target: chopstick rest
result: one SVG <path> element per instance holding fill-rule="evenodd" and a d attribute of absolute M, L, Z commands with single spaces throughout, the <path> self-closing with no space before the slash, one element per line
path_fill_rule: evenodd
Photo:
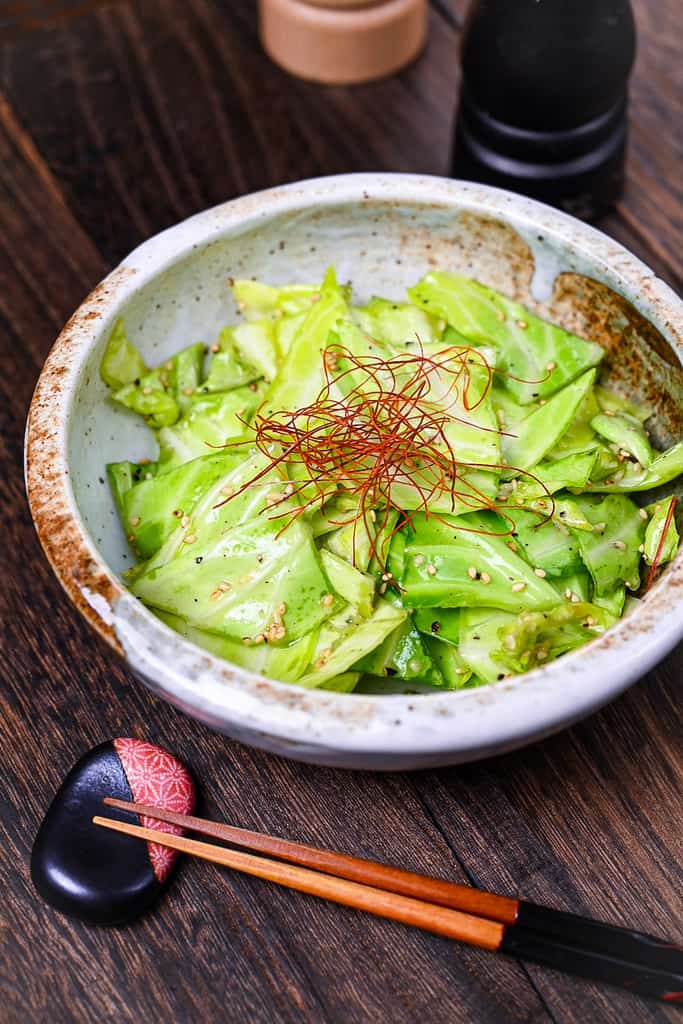
<path fill-rule="evenodd" d="M 178 853 L 157 843 L 131 844 L 122 836 L 91 827 L 92 816 L 100 810 L 105 795 L 116 795 L 119 799 L 149 802 L 180 814 L 192 813 L 196 800 L 195 782 L 187 767 L 171 754 L 157 746 L 138 739 L 118 738 L 94 747 L 74 765 L 57 792 L 43 820 L 34 843 L 31 860 L 31 875 L 34 886 L 44 900 L 63 913 L 92 923 L 109 925 L 126 923 L 141 914 L 159 895 L 167 882 Z M 180 836 L 183 831 L 180 827 L 121 810 L 120 820 Z"/>

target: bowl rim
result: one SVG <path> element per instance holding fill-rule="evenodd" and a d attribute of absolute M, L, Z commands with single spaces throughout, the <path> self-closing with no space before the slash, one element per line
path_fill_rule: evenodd
<path fill-rule="evenodd" d="M 182 638 L 132 597 L 100 555 L 81 518 L 71 486 L 67 452 L 67 433 L 73 398 L 85 359 L 120 307 L 140 287 L 196 249 L 226 235 L 238 235 L 279 214 L 323 206 L 401 202 L 467 210 L 507 220 L 530 244 L 541 229 L 567 257 L 567 269 L 574 269 L 573 260 L 588 260 L 608 286 L 627 291 L 632 304 L 661 330 L 683 363 L 683 302 L 636 257 L 596 229 L 542 203 L 488 186 L 425 175 L 379 173 L 342 175 L 312 179 L 243 196 L 197 214 L 157 234 L 131 252 L 84 300 L 55 341 L 36 384 L 26 426 L 25 475 L 30 509 L 42 547 L 63 588 L 84 617 L 158 694 L 211 726 L 253 743 L 314 761 L 324 750 L 378 756 L 464 759 L 514 747 L 553 732 L 605 704 L 665 655 L 683 636 L 683 551 L 630 616 L 580 649 L 534 671 L 476 689 L 413 695 L 360 695 L 311 690 L 271 680 L 228 663 Z M 587 670 L 598 682 L 587 685 Z"/>

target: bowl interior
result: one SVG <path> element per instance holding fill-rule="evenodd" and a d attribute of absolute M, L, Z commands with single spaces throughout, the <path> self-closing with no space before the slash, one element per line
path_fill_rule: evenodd
<path fill-rule="evenodd" d="M 662 333 L 637 310 L 638 295 L 610 287 L 615 283 L 591 255 L 555 236 L 553 231 L 457 205 L 364 198 L 360 201 L 338 202 L 264 214 L 244 227 L 228 228 L 210 241 L 175 256 L 170 245 L 165 267 L 134 292 L 116 314 L 124 318 L 130 336 L 152 366 L 191 342 L 213 343 L 221 327 L 239 318 L 228 287 L 229 277 L 253 277 L 274 283 L 318 281 L 330 263 L 336 267 L 340 280 L 352 282 L 356 298 L 365 300 L 372 294 L 401 298 L 408 287 L 431 268 L 455 270 L 472 276 L 514 297 L 550 319 L 602 343 L 607 352 L 602 376 L 621 391 L 652 403 L 658 415 L 650 423 L 656 442 L 663 446 L 680 438 L 683 415 L 683 372 L 680 361 Z M 83 364 L 71 406 L 67 431 L 68 459 L 74 496 L 85 526 L 106 563 L 119 575 L 133 559 L 118 522 L 104 471 L 105 462 L 156 456 L 154 440 L 138 417 L 111 404 L 97 368 L 115 314 L 103 322 L 99 336 Z"/>

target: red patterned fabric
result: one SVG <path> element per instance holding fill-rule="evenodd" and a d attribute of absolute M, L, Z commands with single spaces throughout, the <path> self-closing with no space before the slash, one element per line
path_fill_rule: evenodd
<path fill-rule="evenodd" d="M 196 797 L 194 783 L 185 766 L 171 754 L 159 747 L 144 741 L 130 738 L 119 738 L 114 740 L 114 747 L 120 759 L 129 784 L 134 802 L 146 804 L 184 814 L 190 814 L 194 811 Z M 165 881 L 178 855 L 176 851 L 148 842 L 149 857 L 156 877 L 161 884 Z M 144 827 L 179 835 L 183 833 L 182 828 L 142 816 L 141 820 Z"/>

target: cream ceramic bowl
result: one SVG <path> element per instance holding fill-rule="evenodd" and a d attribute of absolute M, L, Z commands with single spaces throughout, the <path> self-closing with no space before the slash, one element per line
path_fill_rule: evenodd
<path fill-rule="evenodd" d="M 194 340 L 210 342 L 235 314 L 226 278 L 253 276 L 273 283 L 319 280 L 330 262 L 363 300 L 375 293 L 397 297 L 432 266 L 462 271 L 514 296 L 549 318 L 600 341 L 608 351 L 604 373 L 614 383 L 655 404 L 655 438 L 662 446 L 678 439 L 683 408 L 683 304 L 651 271 L 614 241 L 570 217 L 535 202 L 488 187 L 430 177 L 374 174 L 323 178 L 243 197 L 198 215 L 154 237 L 134 251 L 83 303 L 61 333 L 38 380 L 27 427 L 26 470 L 30 505 L 42 545 L 66 592 L 84 616 L 154 692 L 209 726 L 245 742 L 305 761 L 355 768 L 404 769 L 462 762 L 509 750 L 548 735 L 596 710 L 644 673 L 683 637 L 683 558 L 681 554 L 631 616 L 582 649 L 527 675 L 476 690 L 416 696 L 359 696 L 312 691 L 274 682 L 226 663 L 182 639 L 127 593 L 120 576 L 132 559 L 116 517 L 104 470 L 105 462 L 155 455 L 152 439 L 138 418 L 110 405 L 97 368 L 114 319 L 123 315 L 133 340 L 153 365 Z"/>

